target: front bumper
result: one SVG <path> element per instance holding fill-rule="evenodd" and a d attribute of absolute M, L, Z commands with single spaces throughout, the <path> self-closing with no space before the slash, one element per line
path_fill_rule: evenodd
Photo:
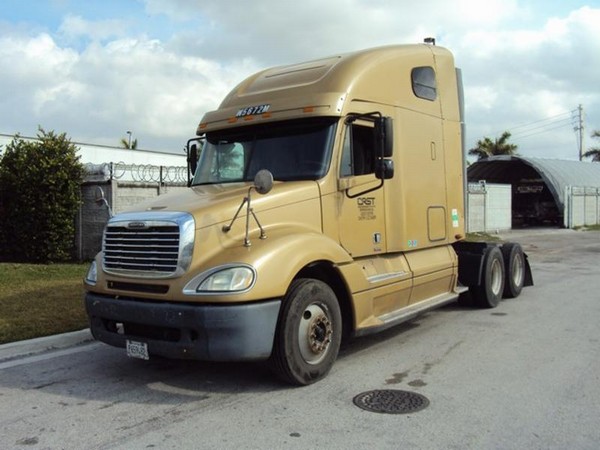
<path fill-rule="evenodd" d="M 238 361 L 267 359 L 271 354 L 281 300 L 274 300 L 238 305 L 197 305 L 150 302 L 131 299 L 118 299 L 87 293 L 85 297 L 86 310 L 89 318 L 91 331 L 95 339 L 117 347 L 125 348 L 127 340 L 146 342 L 149 354 L 178 359 L 194 359 L 212 361 Z"/>

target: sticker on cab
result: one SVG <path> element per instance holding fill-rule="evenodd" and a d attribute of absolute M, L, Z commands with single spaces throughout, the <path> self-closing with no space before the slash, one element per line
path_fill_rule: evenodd
<path fill-rule="evenodd" d="M 451 214 L 452 220 L 452 224 L 454 228 L 458 228 L 459 226 L 459 219 L 458 210 L 456 209 L 452 209 Z"/>

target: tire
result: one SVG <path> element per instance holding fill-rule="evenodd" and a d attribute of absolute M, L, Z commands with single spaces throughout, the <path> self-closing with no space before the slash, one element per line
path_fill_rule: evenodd
<path fill-rule="evenodd" d="M 475 306 L 473 298 L 470 292 L 464 292 L 459 295 L 458 300 L 458 304 L 462 307 L 471 308 Z"/>
<path fill-rule="evenodd" d="M 271 369 L 279 378 L 288 383 L 296 385 L 308 385 L 320 380 L 328 374 L 336 359 L 340 345 L 342 333 L 342 323 L 339 303 L 332 289 L 322 281 L 310 279 L 298 279 L 292 283 L 283 301 L 276 333 L 273 351 L 269 362 Z"/>
<path fill-rule="evenodd" d="M 469 290 L 476 305 L 483 308 L 493 308 L 497 306 L 502 298 L 504 289 L 505 275 L 504 263 L 501 250 L 497 247 L 493 246 L 488 248 L 484 255 L 484 264 L 482 278 L 482 284 L 478 286 L 471 286 Z"/>
<path fill-rule="evenodd" d="M 521 246 L 517 243 L 505 243 L 501 248 L 505 265 L 505 283 L 503 295 L 506 298 L 515 298 L 519 296 L 524 285 L 525 279 L 525 257 Z"/>

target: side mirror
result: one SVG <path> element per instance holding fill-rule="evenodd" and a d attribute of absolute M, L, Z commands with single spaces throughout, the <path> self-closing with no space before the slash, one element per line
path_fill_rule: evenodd
<path fill-rule="evenodd" d="M 389 159 L 380 159 L 376 161 L 375 172 L 376 177 L 381 180 L 389 179 L 393 178 L 394 174 L 394 167 L 393 160 Z"/>
<path fill-rule="evenodd" d="M 204 142 L 204 138 L 200 137 L 201 138 L 193 138 L 187 141 L 186 147 L 185 147 L 187 155 L 187 183 L 188 187 L 191 186 L 192 179 L 197 169 L 200 154 L 202 150 Z"/>
<path fill-rule="evenodd" d="M 375 124 L 376 152 L 378 157 L 388 158 L 393 156 L 393 119 L 388 116 L 376 118 Z"/>
<path fill-rule="evenodd" d="M 189 170 L 192 175 L 195 173 L 198 161 L 198 149 L 197 144 L 194 143 L 188 147 L 188 155 L 187 159 L 188 167 Z"/>
<path fill-rule="evenodd" d="M 267 194 L 272 189 L 273 183 L 273 176 L 271 172 L 267 169 L 263 169 L 258 171 L 254 179 L 254 187 L 257 192 L 262 195 Z"/>

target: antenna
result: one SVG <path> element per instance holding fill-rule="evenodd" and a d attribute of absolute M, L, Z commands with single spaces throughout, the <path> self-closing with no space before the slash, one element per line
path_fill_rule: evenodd
<path fill-rule="evenodd" d="M 424 39 L 424 43 L 426 44 L 435 46 L 436 44 L 436 39 L 433 37 L 427 37 Z"/>

